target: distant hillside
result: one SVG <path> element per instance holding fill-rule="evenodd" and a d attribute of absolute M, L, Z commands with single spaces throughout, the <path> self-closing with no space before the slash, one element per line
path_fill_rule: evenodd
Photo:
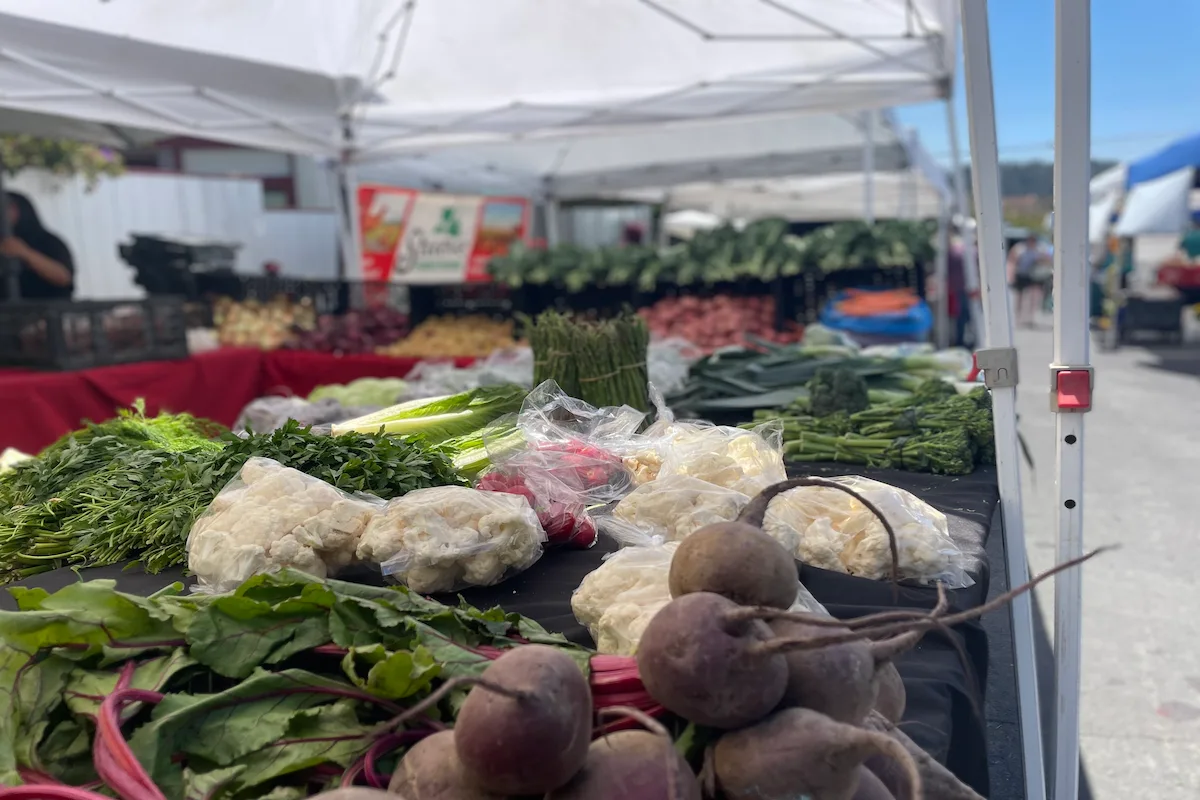
<path fill-rule="evenodd" d="M 1048 162 L 1032 161 L 1030 162 L 1010 162 L 1001 164 L 1001 173 L 1002 195 L 1006 197 L 1020 197 L 1035 196 L 1041 198 L 1051 198 L 1053 193 L 1053 164 Z M 1092 172 L 1093 176 L 1115 165 L 1114 161 L 1092 161 Z M 968 167 L 967 174 L 969 180 L 970 172 Z"/>

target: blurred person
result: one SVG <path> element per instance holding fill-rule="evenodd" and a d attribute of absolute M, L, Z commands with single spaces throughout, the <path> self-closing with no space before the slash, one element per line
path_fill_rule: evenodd
<path fill-rule="evenodd" d="M 1041 246 L 1036 234 L 1030 233 L 1023 242 L 1010 250 L 1008 257 L 1008 268 L 1010 284 L 1017 294 L 1016 318 L 1018 323 L 1032 327 L 1037 309 L 1042 305 L 1043 288 L 1038 275 L 1038 267 L 1048 261 L 1047 254 Z"/>
<path fill-rule="evenodd" d="M 7 212 L 12 234 L 0 242 L 0 253 L 16 261 L 19 269 L 19 290 L 21 299 L 70 299 L 73 291 L 75 266 L 71 252 L 63 240 L 43 226 L 34 206 L 27 196 L 16 192 L 7 192 Z M 7 291 L 3 286 L 0 291 Z"/>
<path fill-rule="evenodd" d="M 1179 255 L 1187 261 L 1195 261 L 1200 259 L 1200 222 L 1193 220 L 1191 227 L 1181 238 L 1179 244 Z"/>

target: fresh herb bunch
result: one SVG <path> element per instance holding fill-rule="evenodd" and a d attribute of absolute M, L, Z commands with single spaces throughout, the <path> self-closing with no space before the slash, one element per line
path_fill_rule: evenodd
<path fill-rule="evenodd" d="M 61 461 L 58 468 L 70 476 L 54 475 L 54 488 L 25 503 L 12 506 L 0 519 L 0 584 L 65 566 L 90 567 L 123 563 L 135 560 L 151 573 L 186 562 L 186 538 L 195 520 L 251 456 L 270 458 L 349 492 L 367 492 L 387 500 L 419 488 L 464 482 L 447 457 L 419 441 L 378 434 L 319 435 L 291 420 L 270 434 L 239 437 L 226 433 L 217 446 L 172 452 L 112 436 L 85 435 L 62 450 L 77 456 Z"/>
<path fill-rule="evenodd" d="M 74 786 L 100 782 L 96 763 L 112 765 L 142 764 L 151 782 L 167 797 L 297 799 L 310 795 L 312 785 L 333 788 L 347 774 L 393 766 L 399 745 L 437 729 L 433 721 L 412 721 L 401 736 L 386 723 L 446 680 L 480 675 L 492 654 L 522 640 L 561 648 L 587 671 L 591 654 L 518 615 L 466 606 L 449 607 L 406 591 L 320 580 L 292 571 L 252 578 L 230 596 L 183 595 L 179 583 L 147 599 L 117 592 L 112 581 L 78 582 L 48 596 L 43 590 L 16 590 L 20 611 L 0 612 L 0 691 L 8 694 L 0 721 L 0 785 L 14 786 L 46 776 Z M 430 710 L 448 723 L 465 688 Z M 129 701 L 154 707 L 153 713 L 120 714 Z"/>
<path fill-rule="evenodd" d="M 103 468 L 114 458 L 128 451 L 145 449 L 172 452 L 220 452 L 224 444 L 214 439 L 227 431 L 221 425 L 185 414 L 175 415 L 162 413 L 152 418 L 146 416 L 144 402 L 139 398 L 131 409 L 122 409 L 114 419 L 101 423 L 86 423 L 84 429 L 66 435 L 42 451 L 36 458 L 25 461 L 0 476 L 0 509 L 24 505 L 53 497 L 84 477 Z"/>
<path fill-rule="evenodd" d="M 649 329 L 641 317 L 627 310 L 615 318 L 598 322 L 577 320 L 555 311 L 547 311 L 527 323 L 529 341 L 534 354 L 534 386 L 553 379 L 566 394 L 598 407 L 628 405 L 641 411 L 649 408 L 647 355 L 649 343 Z"/>

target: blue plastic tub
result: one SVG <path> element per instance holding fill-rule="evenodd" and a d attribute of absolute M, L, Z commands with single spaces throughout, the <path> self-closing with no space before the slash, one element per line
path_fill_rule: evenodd
<path fill-rule="evenodd" d="M 837 304 L 847 296 L 848 292 L 840 292 L 831 299 L 820 313 L 820 321 L 825 326 L 848 333 L 863 344 L 874 343 L 911 341 L 923 341 L 927 339 L 934 323 L 932 312 L 927 303 L 922 300 L 905 312 L 864 317 L 847 316 L 837 311 Z"/>

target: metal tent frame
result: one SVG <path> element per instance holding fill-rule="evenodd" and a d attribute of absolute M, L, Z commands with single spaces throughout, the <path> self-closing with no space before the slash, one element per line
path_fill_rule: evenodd
<path fill-rule="evenodd" d="M 1054 362 L 1048 369 L 1051 410 L 1056 414 L 1057 559 L 1062 562 L 1082 555 L 1084 416 L 1091 407 L 1093 371 L 1089 361 L 1088 290 L 1088 222 L 1090 151 L 1090 0 L 1056 0 L 1056 121 L 1054 181 Z M 993 394 L 999 483 L 1010 581 L 1023 583 L 1029 574 L 1022 514 L 1016 416 L 1017 362 L 1005 265 L 998 154 L 986 0 L 960 0 L 975 210 L 979 225 L 983 344 L 976 357 Z M 1069 570 L 1055 577 L 1055 699 L 1050 752 L 1044 747 L 1039 705 L 1031 598 L 1027 595 L 1016 599 L 1011 608 L 1027 800 L 1077 800 L 1079 789 L 1079 726 L 1081 634 L 1081 580 L 1079 570 Z M 948 108 L 952 146 L 957 150 L 952 109 Z"/>

